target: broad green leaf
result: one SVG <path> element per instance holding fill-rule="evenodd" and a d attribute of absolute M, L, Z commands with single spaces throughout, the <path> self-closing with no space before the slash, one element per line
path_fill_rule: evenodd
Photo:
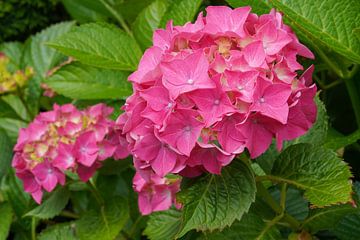
<path fill-rule="evenodd" d="M 321 230 L 332 229 L 335 227 L 338 222 L 348 214 L 356 212 L 360 212 L 359 211 L 356 207 L 354 207 L 349 204 L 345 204 L 343 205 L 333 206 L 325 208 L 319 209 L 311 209 L 310 212 L 309 217 L 302 223 L 303 227 L 310 231 L 310 232 L 315 233 Z"/>
<path fill-rule="evenodd" d="M 331 149 L 336 150 L 341 149 L 339 148 L 345 147 L 354 143 L 360 139 L 360 129 L 357 130 L 349 135 L 345 136 L 340 133 L 336 132 L 334 133 L 335 130 L 331 131 L 332 132 L 329 131 L 326 142 L 324 146 Z"/>
<path fill-rule="evenodd" d="M 169 5 L 169 0 L 156 0 L 142 11 L 141 12 L 136 19 L 133 25 L 133 30 L 134 36 L 144 50 L 152 45 L 152 39 L 153 33 L 155 29 L 159 28 L 161 20 L 167 9 Z"/>
<path fill-rule="evenodd" d="M 28 125 L 23 121 L 11 118 L 0 118 L 0 128 L 4 130 L 6 130 L 5 131 L 12 141 L 14 143 L 16 142 L 20 128 L 24 128 Z"/>
<path fill-rule="evenodd" d="M 38 237 L 38 240 L 75 240 L 79 239 L 75 236 L 75 230 L 73 226 L 73 223 L 69 222 L 71 223 L 60 224 L 56 224 L 47 228 L 40 233 Z"/>
<path fill-rule="evenodd" d="M 356 0 L 348 0 L 338 1 L 332 0 L 324 1 L 302 0 L 272 0 L 271 3 L 277 10 L 281 11 L 293 26 L 301 31 L 316 43 L 321 43 L 327 47 L 356 63 L 360 63 L 360 39 L 355 35 L 354 30 L 360 27 L 360 1 Z"/>
<path fill-rule="evenodd" d="M 105 0 L 105 1 L 110 3 L 113 8 L 121 15 L 122 15 L 125 20 L 129 23 L 135 22 L 134 21 L 139 13 L 140 12 L 146 7 L 154 1 L 152 0 L 120 0 L 122 1 L 116 0 Z"/>
<path fill-rule="evenodd" d="M 350 180 L 351 174 L 348 166 L 333 152 L 331 150 L 309 144 L 296 144 L 298 145 L 293 145 L 284 150 L 275 161 L 271 174 L 268 179 L 279 182 L 285 182 L 305 191 L 304 195 L 314 206 L 321 207 L 338 203 L 346 203 L 351 201 L 351 184 Z"/>
<path fill-rule="evenodd" d="M 66 188 L 62 187 L 59 187 L 55 192 L 51 193 L 50 197 L 43 202 L 43 203 L 24 215 L 27 216 L 36 217 L 42 219 L 47 219 L 52 218 L 59 214 L 64 208 L 68 202 L 70 196 L 70 192 Z"/>
<path fill-rule="evenodd" d="M 210 174 L 197 180 L 193 185 L 182 190 L 179 194 L 179 201 L 183 204 L 182 217 L 181 221 L 182 225 L 177 237 L 181 237 L 187 232 L 193 229 L 204 231 L 207 230 L 211 231 L 217 229 L 222 229 L 227 226 L 229 226 L 237 219 L 239 220 L 249 209 L 251 204 L 255 199 L 256 188 L 255 183 L 254 176 L 250 168 L 240 160 L 235 160 L 231 165 L 223 168 L 221 175 L 214 175 Z"/>
<path fill-rule="evenodd" d="M 11 207 L 10 203 L 6 202 L 0 202 L 0 215 L 1 213 L 0 222 L 0 239 L 7 239 L 12 221 L 13 213 L 12 207 Z"/>
<path fill-rule="evenodd" d="M 247 6 L 251 6 L 253 12 L 257 14 L 264 14 L 269 13 L 270 9 L 269 2 L 268 0 L 226 0 L 229 4 L 230 5 L 234 8 Z"/>
<path fill-rule="evenodd" d="M 107 69 L 101 69 L 79 63 L 74 63 L 65 66 L 56 72 L 49 78 L 45 82 L 58 93 L 62 94 L 65 96 L 76 99 L 108 99 L 121 98 L 123 99 L 132 94 L 131 84 L 127 82 L 128 72 L 124 72 Z"/>
<path fill-rule="evenodd" d="M 193 21 L 195 17 L 202 2 L 202 0 L 174 0 L 162 18 L 160 23 L 160 27 L 164 28 L 169 20 L 173 20 L 173 24 L 176 25 L 182 25 L 186 23 L 186 22 Z"/>
<path fill-rule="evenodd" d="M 21 119 L 26 121 L 30 121 L 31 119 L 31 115 L 30 117 L 27 109 L 23 102 L 20 98 L 19 96 L 15 95 L 8 94 L 1 97 L 1 101 L 2 100 L 7 103 L 20 118 Z"/>
<path fill-rule="evenodd" d="M 76 27 L 70 32 L 53 41 L 49 41 L 48 45 L 67 55 L 72 56 L 82 62 L 82 63 L 98 67 L 121 70 L 135 70 L 142 54 L 141 50 L 134 39 L 118 28 L 113 25 L 102 23 L 90 23 Z"/>
<path fill-rule="evenodd" d="M 109 199 L 106 199 L 107 201 L 103 207 L 102 205 L 98 211 L 91 210 L 85 213 L 80 219 L 75 222 L 77 236 L 82 240 L 113 240 L 118 234 L 124 226 L 127 221 L 129 217 L 129 210 L 127 200 L 121 197 L 116 196 Z"/>
<path fill-rule="evenodd" d="M 30 66 L 34 68 L 35 74 L 36 77 L 45 78 L 47 71 L 59 64 L 64 58 L 64 56 L 58 52 L 46 45 L 45 42 L 52 41 L 62 35 L 69 31 L 74 26 L 74 22 L 63 22 L 51 26 L 31 37 L 27 42 L 25 46 L 25 50 L 23 58 L 22 67 L 23 68 Z"/>
<path fill-rule="evenodd" d="M 1 98 L 0 99 L 0 118 L 18 118 L 18 115 L 10 105 L 5 101 Z"/>
<path fill-rule="evenodd" d="M 74 20 L 75 19 L 81 23 L 101 21 L 108 19 L 110 15 L 104 6 L 97 0 L 61 0 L 61 1 L 64 5 L 67 11 L 71 16 Z"/>
<path fill-rule="evenodd" d="M 360 235 L 360 214 L 358 213 L 356 214 L 352 214 L 347 216 L 340 221 L 337 225 L 333 231 L 337 237 L 341 240 L 358 240 Z"/>
<path fill-rule="evenodd" d="M 0 47 L 0 52 L 3 52 L 9 59 L 10 60 L 8 68 L 9 68 L 9 71 L 13 72 L 21 68 L 21 61 L 23 49 L 23 44 L 18 42 L 5 42 L 7 43 L 3 43 Z"/>
<path fill-rule="evenodd" d="M 251 212 L 249 212 L 242 217 L 240 221 L 236 221 L 229 227 L 220 232 L 211 233 L 206 235 L 201 239 L 216 240 L 220 239 L 233 240 L 275 240 L 282 239 L 279 230 L 274 226 L 268 228 L 266 223 L 257 215 Z"/>
<path fill-rule="evenodd" d="M 144 234 L 151 240 L 164 240 L 173 239 L 180 229 L 181 225 L 181 212 L 178 210 L 174 209 L 170 209 L 170 210 L 159 212 L 152 213 L 149 218 L 146 229 L 144 230 Z"/>
<path fill-rule="evenodd" d="M 13 146 L 11 141 L 4 130 L 0 129 L 0 180 L 8 171 L 11 167 L 11 162 L 13 153 L 12 152 L 12 148 Z"/>
<path fill-rule="evenodd" d="M 260 155 L 259 157 L 255 159 L 256 161 L 264 171 L 264 172 L 268 174 L 270 173 L 274 162 L 276 158 L 279 154 L 279 151 L 277 150 L 275 141 L 273 141 L 273 142 L 264 154 Z"/>

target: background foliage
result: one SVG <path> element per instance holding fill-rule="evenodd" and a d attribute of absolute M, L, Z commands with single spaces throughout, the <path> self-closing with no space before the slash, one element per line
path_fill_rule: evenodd
<path fill-rule="evenodd" d="M 356 0 L 334 0 L 322 1 L 300 0 L 229 0 L 225 1 L 177 0 L 81 0 L 43 1 L 12 0 L 0 2 L 0 50 L 10 58 L 9 71 L 32 67 L 36 73 L 19 93 L 0 96 L 0 239 L 123 239 L 173 239 L 312 239 L 357 239 L 360 234 L 360 214 L 358 209 L 360 188 L 359 180 L 360 174 L 360 70 L 360 2 Z M 138 214 L 136 197 L 131 188 L 131 180 L 134 174 L 130 159 L 117 162 L 109 159 L 89 185 L 82 183 L 71 175 L 67 185 L 46 196 L 42 205 L 38 206 L 23 191 L 22 186 L 11 169 L 12 147 L 16 140 L 19 128 L 26 126 L 38 112 L 50 109 L 55 102 L 61 104 L 71 102 L 81 108 L 99 102 L 104 102 L 118 109 L 131 93 L 131 87 L 126 80 L 128 75 L 135 70 L 143 51 L 150 46 L 153 30 L 162 27 L 171 18 L 177 26 L 193 20 L 196 15 L 208 5 L 228 5 L 234 7 L 250 5 L 256 14 L 268 13 L 272 7 L 284 13 L 285 22 L 294 29 L 300 40 L 312 49 L 316 56 L 314 79 L 320 90 L 317 97 L 318 115 L 316 124 L 306 135 L 285 144 L 287 148 L 279 154 L 273 145 L 265 154 L 251 161 L 244 155 L 227 167 L 221 176 L 206 175 L 194 180 L 185 181 L 178 197 L 185 205 L 182 211 L 173 209 L 143 217 Z M 55 98 L 42 97 L 41 83 L 45 83 L 58 93 Z M 70 56 L 78 61 L 63 64 Z M 121 111 L 115 111 L 113 118 L 117 117 Z M 314 62 L 302 62 L 307 66 Z M 348 181 L 351 176 L 353 185 Z M 50 26 L 55 21 L 60 22 Z"/>

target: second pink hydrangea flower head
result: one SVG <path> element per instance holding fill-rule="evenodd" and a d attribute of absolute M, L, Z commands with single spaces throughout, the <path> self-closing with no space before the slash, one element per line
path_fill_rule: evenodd
<path fill-rule="evenodd" d="M 101 161 L 113 156 L 115 152 L 118 152 L 119 144 L 118 134 L 114 133 L 114 122 L 108 118 L 114 109 L 101 104 L 90 107 L 82 111 L 78 110 L 71 104 L 61 106 L 55 105 L 52 111 L 40 113 L 27 128 L 21 129 L 17 143 L 14 149 L 15 153 L 12 164 L 16 171 L 16 175 L 23 181 L 25 191 L 30 193 L 36 202 L 40 203 L 43 195 L 43 190 L 50 192 L 59 184 L 64 185 L 65 181 L 65 171 L 69 170 L 77 173 L 82 181 L 87 181 L 101 165 Z M 127 157 L 125 153 L 120 157 Z"/>
<path fill-rule="evenodd" d="M 297 60 L 298 56 L 306 58 L 315 58 L 310 50 L 301 44 L 290 28 L 283 23 L 281 14 L 273 10 L 269 13 L 260 16 L 250 13 L 251 7 L 233 9 L 222 7 L 208 7 L 206 17 L 200 13 L 195 23 L 188 23 L 183 26 L 173 26 L 170 21 L 165 29 L 156 30 L 153 36 L 153 46 L 146 50 L 136 71 L 128 78 L 133 84 L 134 94 L 128 98 L 124 107 L 124 114 L 119 117 L 117 124 L 134 157 L 134 164 L 138 173 L 134 179 L 134 189 L 140 193 L 139 204 L 143 214 L 168 208 L 170 199 L 178 189 L 167 190 L 168 198 L 164 199 L 155 194 L 163 194 L 162 190 L 166 179 L 166 174 L 177 174 L 190 177 L 197 176 L 203 172 L 220 174 L 222 167 L 228 165 L 236 155 L 247 149 L 253 159 L 267 151 L 274 137 L 280 150 L 284 140 L 290 140 L 305 134 L 316 120 L 316 106 L 313 99 L 316 93 L 316 88 L 311 79 L 313 66 L 305 70 Z M 162 208 L 158 206 L 159 202 L 165 202 Z M 303 75 L 298 75 L 298 71 L 303 71 Z"/>

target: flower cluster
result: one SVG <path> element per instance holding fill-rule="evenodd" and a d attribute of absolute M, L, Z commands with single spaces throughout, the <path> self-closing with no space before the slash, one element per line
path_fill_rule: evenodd
<path fill-rule="evenodd" d="M 10 61 L 8 57 L 7 58 L 4 54 L 0 53 L 0 94 L 11 92 L 15 91 L 18 88 L 20 88 L 24 86 L 27 82 L 29 78 L 33 75 L 33 71 L 32 68 L 28 67 L 24 70 L 26 71 L 19 70 L 14 73 L 11 73 L 8 69 L 8 65 Z"/>
<path fill-rule="evenodd" d="M 134 179 L 134 189 L 140 193 L 139 204 L 143 214 L 169 207 L 169 201 L 174 201 L 173 193 L 179 190 L 178 185 L 174 189 L 167 185 L 168 198 L 163 206 L 159 207 L 158 184 L 163 188 L 167 173 L 191 177 L 196 176 L 206 171 L 215 174 L 220 174 L 222 167 L 230 163 L 236 155 L 242 153 L 246 147 L 253 159 L 266 151 L 274 137 L 280 150 L 284 140 L 290 140 L 304 134 L 312 125 L 316 118 L 316 106 L 313 99 L 317 88 L 312 82 L 312 65 L 299 76 L 296 71 L 305 70 L 296 57 L 315 58 L 310 50 L 300 43 L 298 39 L 289 27 L 283 24 L 282 15 L 274 10 L 267 14 L 260 16 L 250 13 L 251 7 L 233 9 L 223 6 L 218 7 L 208 7 L 206 17 L 200 14 L 194 24 L 188 23 L 183 26 L 173 26 L 170 21 L 165 29 L 156 30 L 153 36 L 153 46 L 146 50 L 136 71 L 129 78 L 133 85 L 134 93 L 127 100 L 123 109 L 125 113 L 118 118 L 118 125 L 129 144 L 129 149 L 134 157 L 134 164 L 138 174 Z M 151 201 L 142 194 L 144 185 L 148 187 L 145 193 L 154 195 Z"/>
<path fill-rule="evenodd" d="M 112 156 L 117 149 L 118 141 L 118 134 L 114 134 L 112 129 L 114 122 L 108 118 L 113 109 L 101 104 L 90 107 L 82 111 L 78 110 L 71 104 L 60 106 L 54 104 L 54 110 L 40 113 L 28 127 L 20 130 L 18 141 L 14 148 L 15 154 L 13 160 L 12 165 L 16 170 L 16 175 L 23 181 L 25 191 L 31 194 L 35 201 L 40 203 L 43 195 L 43 190 L 50 192 L 55 188 L 58 183 L 64 186 L 65 180 L 65 171 L 69 170 L 77 173 L 81 180 L 87 181 L 101 165 L 102 161 Z"/>

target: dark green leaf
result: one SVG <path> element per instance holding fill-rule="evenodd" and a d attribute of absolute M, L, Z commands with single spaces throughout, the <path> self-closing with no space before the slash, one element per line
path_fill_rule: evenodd
<path fill-rule="evenodd" d="M 7 238 L 10 228 L 12 220 L 13 212 L 11 205 L 7 202 L 0 202 L 0 215 L 1 213 L 0 222 L 0 239 L 7 239 Z"/>
<path fill-rule="evenodd" d="M 53 41 L 49 41 L 48 45 L 58 50 L 67 55 L 72 56 L 79 60 L 83 63 L 97 67 L 122 70 L 135 70 L 142 53 L 140 48 L 134 39 L 113 25 L 102 23 L 89 23 L 75 28 L 70 32 Z"/>
<path fill-rule="evenodd" d="M 258 14 L 262 14 L 269 13 L 270 9 L 270 7 L 268 1 L 269 0 L 225 0 L 234 8 L 247 6 L 251 6 L 253 12 Z"/>
<path fill-rule="evenodd" d="M 160 23 L 160 27 L 165 27 L 167 22 L 170 20 L 173 20 L 173 24 L 176 25 L 182 25 L 186 23 L 186 22 L 193 21 L 193 20 L 195 16 L 198 12 L 198 10 L 202 2 L 202 0 L 174 0 L 173 2 L 162 18 Z"/>
<path fill-rule="evenodd" d="M 35 208 L 29 212 L 25 214 L 25 216 L 29 216 L 36 217 L 42 219 L 47 219 L 52 218 L 59 214 L 64 208 L 68 202 L 70 196 L 70 192 L 65 188 L 61 187 L 54 192 L 50 194 L 52 195 L 47 199 L 40 205 Z"/>
<path fill-rule="evenodd" d="M 16 142 L 20 128 L 24 128 L 28 125 L 23 121 L 11 118 L 0 118 L 0 128 L 2 128 L 6 133 L 12 141 L 14 143 Z"/>
<path fill-rule="evenodd" d="M 66 9 L 73 19 L 75 19 L 81 23 L 91 22 L 102 21 L 106 20 L 110 15 L 104 6 L 97 0 L 61 0 L 64 5 Z"/>
<path fill-rule="evenodd" d="M 334 230 L 336 236 L 341 240 L 358 240 L 360 235 L 360 214 L 358 213 L 356 214 L 352 214 L 347 216 L 341 220 Z"/>
<path fill-rule="evenodd" d="M 181 191 L 179 195 L 180 200 L 183 204 L 182 225 L 178 237 L 182 236 L 187 232 L 193 229 L 204 231 L 207 230 L 211 231 L 217 229 L 221 229 L 232 224 L 236 219 L 240 219 L 249 209 L 251 204 L 255 199 L 256 190 L 254 176 L 250 168 L 240 160 L 235 160 L 230 166 L 223 168 L 221 175 L 208 175 L 199 179 L 191 186 Z"/>
<path fill-rule="evenodd" d="M 73 224 L 74 223 L 67 223 L 65 224 L 56 224 L 47 228 L 41 232 L 39 236 L 38 235 L 38 240 L 75 240 L 79 239 L 75 236 L 75 230 Z"/>
<path fill-rule="evenodd" d="M 360 129 L 356 130 L 356 131 L 349 135 L 345 136 L 339 133 L 338 132 L 334 133 L 335 130 L 331 131 L 330 133 L 330 130 L 327 138 L 324 146 L 331 149 L 336 150 L 341 149 L 339 148 L 345 147 L 354 143 L 360 139 Z"/>
<path fill-rule="evenodd" d="M 18 116 L 21 119 L 26 121 L 30 121 L 31 120 L 31 116 L 30 116 L 26 107 L 22 101 L 19 96 L 15 95 L 7 94 L 9 95 L 2 96 L 1 99 L 2 100 L 8 104 Z"/>
<path fill-rule="evenodd" d="M 348 166 L 338 158 L 336 154 L 330 150 L 321 147 L 317 147 L 310 144 L 297 144 L 289 147 L 282 152 L 279 157 L 275 160 L 271 175 L 269 178 L 275 181 L 284 182 L 291 184 L 305 191 L 305 197 L 314 205 L 320 207 L 338 203 L 346 203 L 351 201 L 351 184 L 350 180 L 351 174 Z"/>
<path fill-rule="evenodd" d="M 0 129 L 0 180 L 8 171 L 11 167 L 11 162 L 13 153 L 12 152 L 12 144 L 10 138 L 9 138 L 4 130 Z"/>
<path fill-rule="evenodd" d="M 3 43 L 0 47 L 0 52 L 2 52 L 8 57 L 10 61 L 8 66 L 9 70 L 9 71 L 13 72 L 21 68 L 21 61 L 23 49 L 23 44 L 22 44 L 18 42 L 6 42 L 8 43 Z"/>

